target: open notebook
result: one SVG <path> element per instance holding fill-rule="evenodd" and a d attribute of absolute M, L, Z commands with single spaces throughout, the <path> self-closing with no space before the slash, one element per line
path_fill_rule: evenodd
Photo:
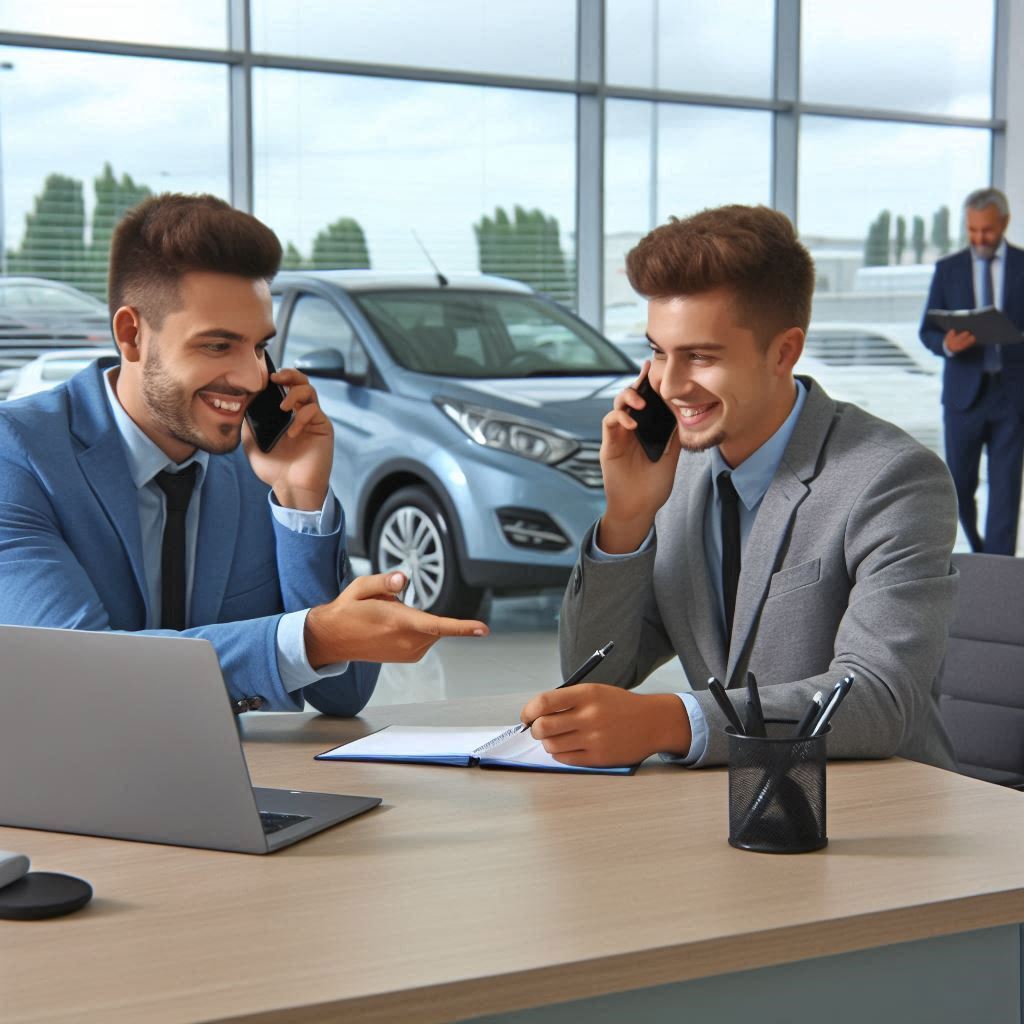
<path fill-rule="evenodd" d="M 563 764 L 555 760 L 528 731 L 521 732 L 514 726 L 503 730 L 495 727 L 419 727 L 389 726 L 370 735 L 316 755 L 318 760 L 346 760 L 399 762 L 464 766 L 499 767 L 558 772 L 628 775 L 635 771 L 636 766 L 601 768 L 580 767 Z"/>

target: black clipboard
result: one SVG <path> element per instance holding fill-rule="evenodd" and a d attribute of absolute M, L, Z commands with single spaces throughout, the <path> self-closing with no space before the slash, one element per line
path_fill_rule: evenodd
<path fill-rule="evenodd" d="M 927 310 L 927 319 L 935 326 L 946 331 L 969 331 L 973 333 L 978 343 L 983 345 L 1004 344 L 1014 344 L 1024 342 L 1024 334 L 999 310 L 992 305 L 977 309 L 967 310 L 951 310 L 931 309 Z"/>

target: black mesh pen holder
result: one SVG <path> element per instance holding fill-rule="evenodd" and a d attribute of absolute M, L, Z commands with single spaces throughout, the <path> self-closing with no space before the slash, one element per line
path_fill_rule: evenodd
<path fill-rule="evenodd" d="M 766 720 L 767 737 L 741 736 L 727 728 L 729 747 L 728 777 L 729 789 L 729 844 L 740 849 L 771 853 L 797 853 L 814 851 L 826 847 L 826 737 L 830 727 L 817 737 L 794 738 L 796 721 Z"/>

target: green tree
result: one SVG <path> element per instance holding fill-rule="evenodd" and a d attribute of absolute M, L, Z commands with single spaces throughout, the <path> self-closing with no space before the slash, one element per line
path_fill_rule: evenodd
<path fill-rule="evenodd" d="M 949 224 L 950 212 L 948 207 L 943 205 L 933 215 L 932 223 L 931 242 L 940 255 L 946 255 L 950 250 L 951 246 L 949 230 Z"/>
<path fill-rule="evenodd" d="M 889 264 L 891 213 L 884 209 L 869 227 L 865 244 L 864 266 L 883 266 Z"/>
<path fill-rule="evenodd" d="M 301 270 L 304 266 L 304 261 L 301 253 L 293 243 L 289 241 L 286 245 L 282 257 L 281 270 Z"/>
<path fill-rule="evenodd" d="M 896 217 L 895 252 L 894 261 L 896 265 L 900 265 L 902 262 L 903 253 L 906 247 L 907 235 L 906 227 L 907 229 L 906 219 L 901 215 Z"/>
<path fill-rule="evenodd" d="M 96 202 L 92 223 L 91 242 L 88 252 L 88 272 L 83 288 L 104 301 L 107 295 L 107 278 L 110 246 L 113 232 L 117 224 L 128 211 L 151 195 L 150 189 L 144 185 L 138 184 L 126 173 L 118 180 L 109 162 L 104 164 L 103 172 L 94 179 Z"/>
<path fill-rule="evenodd" d="M 73 284 L 81 284 L 86 275 L 84 234 L 85 218 L 81 181 L 59 174 L 51 174 L 45 180 L 42 192 L 36 196 L 33 212 L 27 214 L 25 232 L 19 249 L 11 254 L 9 265 L 11 273 L 45 277 L 64 281 Z"/>
<path fill-rule="evenodd" d="M 511 219 L 503 207 L 497 207 L 493 218 L 485 215 L 474 226 L 478 250 L 478 265 L 481 272 L 509 277 L 523 282 L 559 300 L 570 301 L 573 293 L 567 264 L 560 240 L 558 220 L 538 209 L 528 211 L 516 205 Z"/>
<path fill-rule="evenodd" d="M 356 220 L 349 218 L 341 218 L 318 233 L 313 242 L 310 264 L 312 269 L 368 269 L 371 265 L 364 232 Z"/>
<path fill-rule="evenodd" d="M 925 223 L 923 218 L 919 216 L 915 216 L 913 220 L 911 245 L 914 251 L 915 259 L 915 263 L 919 264 L 923 262 L 923 255 L 926 242 L 925 233 Z"/>

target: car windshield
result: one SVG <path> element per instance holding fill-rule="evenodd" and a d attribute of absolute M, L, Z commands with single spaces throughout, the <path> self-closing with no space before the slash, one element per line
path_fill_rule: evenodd
<path fill-rule="evenodd" d="M 404 368 L 429 374 L 469 378 L 506 378 L 617 375 L 636 372 L 631 362 L 599 334 L 556 307 L 532 295 L 444 289 L 427 291 L 366 292 L 353 296 L 375 328 L 393 358 Z"/>

